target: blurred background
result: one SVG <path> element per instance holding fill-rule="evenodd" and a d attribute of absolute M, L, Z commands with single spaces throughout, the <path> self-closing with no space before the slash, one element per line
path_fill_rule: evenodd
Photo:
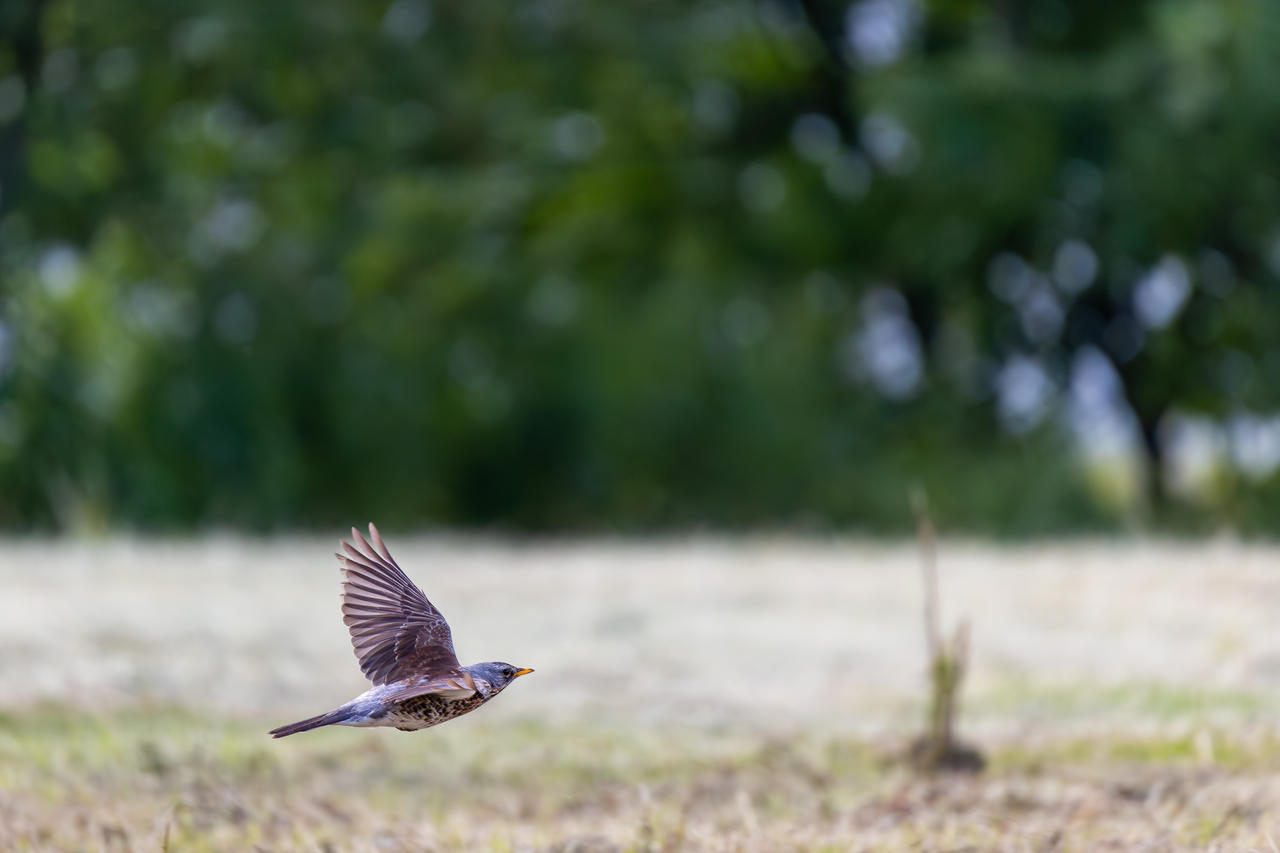
<path fill-rule="evenodd" d="M 372 517 L 388 525 L 568 531 L 759 527 L 901 532 L 909 529 L 908 489 L 924 486 L 945 529 L 1007 535 L 1157 526 L 1271 532 L 1280 520 L 1280 108 L 1272 74 L 1280 61 L 1280 5 L 1243 0 L 1178 0 L 1120 4 L 1095 0 L 791 0 L 611 3 L 529 0 L 513 3 L 23 0 L 0 7 L 0 525 L 11 530 L 317 529 Z"/>
<path fill-rule="evenodd" d="M 1280 3 L 1251 0 L 646 0 L 0 0 L 0 850 L 475 850 L 585 853 L 874 849 L 1271 849 L 1280 789 L 1280 550 L 1259 540 L 1280 532 Z M 422 735 L 337 729 L 271 742 L 267 729 L 336 706 L 365 689 L 337 610 L 333 540 L 368 519 L 452 623 L 463 661 L 506 660 L 538 670 L 489 707 Z M 906 770 L 903 747 L 945 705 L 988 762 L 985 776 L 938 781 Z M 924 495 L 937 530 L 941 617 L 925 631 L 912 495 Z"/>

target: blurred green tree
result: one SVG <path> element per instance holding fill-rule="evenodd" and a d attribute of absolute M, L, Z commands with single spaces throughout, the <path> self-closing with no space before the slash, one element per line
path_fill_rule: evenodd
<path fill-rule="evenodd" d="M 1178 413 L 1203 413 L 1222 429 L 1249 415 L 1264 446 L 1276 370 L 1277 171 L 1270 158 L 1280 112 L 1269 90 L 1280 17 L 1268 4 L 1179 0 L 1140 5 L 894 0 L 658 3 L 612 7 L 551 0 L 522 3 L 99 2 L 30 0 L 5 7 L 0 68 L 0 522 L 10 525 L 323 525 L 367 515 L 395 524 L 494 524 L 533 529 L 760 523 L 907 529 L 906 484 L 924 483 L 950 528 L 1019 532 L 1100 525 L 1117 516 L 1090 491 L 1073 447 L 1128 441 L 1147 456 L 1152 503 L 1160 503 Z M 1260 454 L 1217 495 L 1215 518 L 1262 525 L 1276 465 Z"/>

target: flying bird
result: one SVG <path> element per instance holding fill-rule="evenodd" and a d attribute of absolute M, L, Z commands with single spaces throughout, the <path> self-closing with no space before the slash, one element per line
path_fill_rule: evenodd
<path fill-rule="evenodd" d="M 390 554 L 374 524 L 369 523 L 371 545 L 352 527 L 352 544 L 342 540 L 337 557 L 344 573 L 342 611 L 361 669 L 374 686 L 350 702 L 330 712 L 271 730 L 270 735 L 279 738 L 324 726 L 394 727 L 407 732 L 434 726 L 466 713 L 491 700 L 515 679 L 534 671 L 498 661 L 461 666 L 454 650 L 450 627 L 442 614 L 400 568 Z"/>

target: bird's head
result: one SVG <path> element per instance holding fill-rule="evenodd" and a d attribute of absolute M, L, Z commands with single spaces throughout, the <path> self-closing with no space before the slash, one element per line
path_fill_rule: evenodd
<path fill-rule="evenodd" d="M 486 662 L 472 665 L 468 668 L 473 676 L 487 682 L 495 693 L 503 689 L 514 680 L 519 677 L 533 672 L 532 669 L 519 667 L 503 662 Z"/>

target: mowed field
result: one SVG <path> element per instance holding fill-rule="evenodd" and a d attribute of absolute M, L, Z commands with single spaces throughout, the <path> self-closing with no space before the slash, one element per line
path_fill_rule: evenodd
<path fill-rule="evenodd" d="M 536 669 L 492 703 L 464 718 L 425 732 L 332 728 L 272 741 L 266 729 L 335 707 L 365 689 L 338 613 L 339 577 L 332 538 L 0 542 L 0 850 L 451 851 L 1189 850 L 1275 850 L 1280 831 L 1280 549 L 1236 542 L 1100 541 L 1003 546 L 953 541 L 940 545 L 944 620 L 969 619 L 973 646 L 960 730 L 990 761 L 982 776 L 917 777 L 897 759 L 925 715 L 925 670 L 918 557 L 912 544 L 758 538 L 530 542 L 387 533 L 392 553 L 450 619 L 463 662 L 497 659 Z"/>

